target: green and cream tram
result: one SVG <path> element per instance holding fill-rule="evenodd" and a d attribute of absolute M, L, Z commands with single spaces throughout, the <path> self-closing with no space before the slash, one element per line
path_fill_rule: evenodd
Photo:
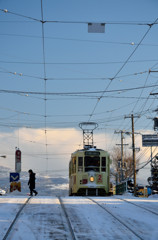
<path fill-rule="evenodd" d="M 93 196 L 102 196 L 109 195 L 110 188 L 110 184 L 109 180 L 110 176 L 110 164 L 111 162 L 109 154 L 106 151 L 89 146 L 85 146 L 84 149 L 78 150 L 76 152 L 72 153 L 71 158 L 69 165 L 69 194 L 70 196 L 74 195 L 83 196 L 83 195 L 88 196 L 88 195 Z"/>

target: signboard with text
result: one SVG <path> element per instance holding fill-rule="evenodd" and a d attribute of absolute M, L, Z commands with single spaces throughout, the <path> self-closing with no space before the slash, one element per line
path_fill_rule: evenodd
<path fill-rule="evenodd" d="M 17 173 L 21 172 L 21 152 L 18 148 L 15 153 L 15 172 L 17 172 Z"/>
<path fill-rule="evenodd" d="M 145 147 L 151 147 L 158 146 L 158 135 L 154 134 L 156 135 L 149 134 L 147 135 L 142 135 L 142 146 Z"/>

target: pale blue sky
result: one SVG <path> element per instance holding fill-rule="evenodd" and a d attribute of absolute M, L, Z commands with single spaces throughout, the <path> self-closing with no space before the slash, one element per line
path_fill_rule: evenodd
<path fill-rule="evenodd" d="M 135 125 L 136 130 L 153 131 L 153 123 L 152 119 L 156 114 L 153 110 L 157 108 L 157 99 L 149 95 L 151 91 L 158 89 L 158 73 L 149 73 L 149 69 L 158 70 L 158 24 L 153 25 L 150 30 L 148 24 L 154 23 L 158 16 L 157 12 L 158 4 L 156 0 L 148 1 L 144 0 L 136 1 L 103 1 L 99 0 L 61 1 L 43 0 L 43 11 L 44 21 L 60 21 L 56 23 L 48 22 L 43 23 L 44 33 L 45 68 L 47 81 L 45 86 L 42 44 L 42 22 L 14 15 L 18 14 L 41 20 L 41 0 L 14 1 L 0 0 L 0 10 L 6 9 L 14 14 L 0 12 L 0 53 L 0 90 L 28 92 L 51 92 L 59 95 L 46 95 L 47 100 L 45 106 L 44 96 L 27 93 L 16 94 L 0 92 L 0 110 L 1 114 L 0 125 L 0 131 L 4 133 L 15 133 L 20 127 L 26 127 L 40 129 L 45 127 L 45 113 L 47 117 L 46 128 L 60 128 L 59 135 L 60 137 L 62 128 L 77 128 L 80 122 L 89 120 L 96 121 L 101 129 L 96 130 L 97 134 L 104 132 L 105 136 L 96 143 L 99 148 L 100 143 L 110 151 L 113 146 L 120 141 L 120 136 L 115 134 L 114 130 L 131 129 L 131 120 L 123 117 L 132 113 L 141 115 L 141 118 L 136 120 Z M 100 22 L 105 23 L 105 34 L 96 34 L 88 33 L 87 22 Z M 77 145 L 81 144 L 82 134 L 79 139 L 71 139 L 75 147 L 69 148 L 70 154 Z M 18 136 L 12 148 L 18 145 L 19 141 L 26 140 L 24 136 Z M 26 145 L 22 143 L 21 148 L 28 154 Z M 48 148 L 48 153 L 53 154 L 56 149 Z M 28 148 L 32 154 L 35 143 Z M 101 93 L 106 89 L 110 91 L 115 90 L 115 92 Z M 141 88 L 136 90 L 129 91 L 130 88 Z M 61 93 L 72 93 L 68 95 L 61 95 Z M 111 138 L 108 142 L 106 133 Z M 128 91 L 118 91 L 121 89 L 128 89 Z M 45 146 L 45 138 L 41 140 Z M 108 80 L 117 76 L 113 81 Z M 59 141 L 57 148 L 61 148 Z M 102 97 L 97 105 L 98 98 Z M 72 135 L 67 130 L 67 135 Z M 69 160 L 69 154 L 65 159 Z M 6 141 L 5 150 L 8 145 Z M 138 45 L 142 39 L 142 44 Z M 91 94 L 87 92 L 96 92 Z"/>

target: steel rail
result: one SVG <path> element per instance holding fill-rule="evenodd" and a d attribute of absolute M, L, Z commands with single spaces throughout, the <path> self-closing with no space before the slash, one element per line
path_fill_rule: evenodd
<path fill-rule="evenodd" d="M 117 199 L 118 199 L 133 205 L 139 207 L 137 208 L 141 208 L 153 214 L 158 216 L 158 213 L 157 213 L 142 206 L 140 206 L 134 203 L 124 199 L 118 198 L 114 198 Z"/>
<path fill-rule="evenodd" d="M 71 221 L 67 213 L 66 209 L 62 200 L 61 197 L 58 197 L 60 203 L 63 211 L 65 215 L 68 225 L 71 235 L 73 240 L 77 240 L 78 239 L 74 232 L 71 222 Z"/>
<path fill-rule="evenodd" d="M 28 203 L 31 198 L 32 197 L 29 197 L 22 206 L 17 213 L 15 217 L 7 231 L 5 235 L 2 240 L 6 240 L 11 231 L 17 220 L 20 214 L 24 208 Z"/>
<path fill-rule="evenodd" d="M 131 228 L 119 218 L 112 213 L 111 211 L 100 204 L 96 201 L 92 199 L 87 197 L 87 199 L 91 200 L 93 202 L 103 209 L 103 210 L 107 212 L 120 223 L 133 233 L 138 239 L 143 240 L 144 240 L 144 238 L 140 236 Z"/>

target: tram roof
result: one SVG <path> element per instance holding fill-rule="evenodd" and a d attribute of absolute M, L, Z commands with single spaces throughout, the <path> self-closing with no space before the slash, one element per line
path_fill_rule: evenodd
<path fill-rule="evenodd" d="M 89 149 L 85 148 L 77 150 L 71 154 L 74 154 L 78 152 L 84 152 L 91 151 L 89 152 L 95 151 L 93 152 L 97 151 L 101 151 L 108 152 L 106 151 L 105 150 L 93 147 L 91 148 L 87 148 Z"/>

